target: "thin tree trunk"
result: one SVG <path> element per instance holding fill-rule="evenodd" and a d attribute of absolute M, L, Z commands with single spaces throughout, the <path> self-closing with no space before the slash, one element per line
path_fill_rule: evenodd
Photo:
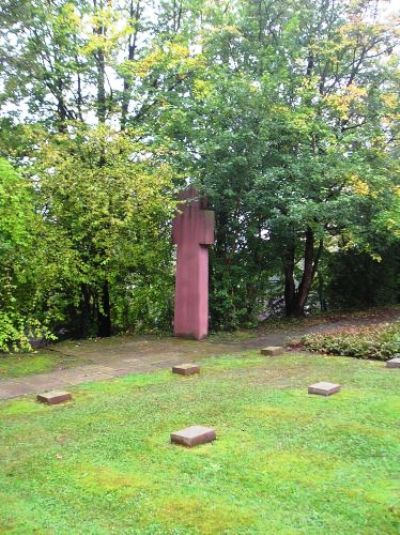
<path fill-rule="evenodd" d="M 102 300 L 102 310 L 99 310 L 99 318 L 98 335 L 101 337 L 108 337 L 112 334 L 111 311 L 109 284 L 106 280 L 103 285 Z"/>
<path fill-rule="evenodd" d="M 100 123 L 105 123 L 107 111 L 106 100 L 106 93 L 105 84 L 106 80 L 105 65 L 105 56 L 103 48 L 98 48 L 94 55 L 96 63 L 97 79 L 97 117 Z M 106 30 L 102 23 L 93 28 L 93 33 L 99 36 L 103 36 L 106 34 Z M 93 4 L 95 9 L 103 7 L 103 2 L 97 3 L 97 0 L 93 0 Z"/>
<path fill-rule="evenodd" d="M 291 243 L 287 249 L 284 262 L 285 291 L 285 307 L 286 315 L 291 317 L 294 313 L 294 310 L 296 294 L 295 285 L 294 275 L 295 261 L 295 250 L 294 243 Z"/>
<path fill-rule="evenodd" d="M 305 307 L 318 266 L 319 260 L 323 250 L 323 240 L 321 239 L 317 250 L 315 252 L 315 237 L 312 229 L 308 227 L 305 233 L 304 264 L 302 278 L 297 291 L 295 285 L 294 273 L 295 263 L 295 249 L 294 244 L 287 249 L 284 266 L 285 288 L 285 310 L 287 316 L 301 317 L 305 315 Z"/>
<path fill-rule="evenodd" d="M 140 15 L 140 0 L 137 0 L 135 8 L 133 0 L 131 0 L 129 12 L 131 21 L 133 18 L 135 21 L 135 28 L 133 34 L 129 37 L 128 52 L 128 61 L 134 61 L 136 52 L 138 31 L 138 27 Z M 122 99 L 121 114 L 121 130 L 124 130 L 126 126 L 130 99 L 130 94 L 131 84 L 128 78 L 125 76 L 124 82 Z"/>
<path fill-rule="evenodd" d="M 308 227 L 305 234 L 305 239 L 304 264 L 302 280 L 296 293 L 296 297 L 294 311 L 294 315 L 298 317 L 304 316 L 304 308 L 310 291 L 313 278 L 314 268 L 314 234 L 311 228 Z"/>
<path fill-rule="evenodd" d="M 106 123 L 107 113 L 106 78 L 106 66 L 104 50 L 100 47 L 96 52 L 95 56 L 97 73 L 97 117 L 100 124 Z M 101 293 L 101 300 L 102 306 L 98 306 L 97 314 L 98 320 L 98 336 L 105 337 L 111 336 L 112 329 L 109 285 L 108 280 L 104 281 Z M 107 29 L 102 23 L 93 28 L 93 32 L 100 36 L 105 36 Z M 105 152 L 104 150 L 99 159 L 99 168 L 103 167 L 106 163 Z M 97 2 L 97 0 L 93 0 L 94 9 L 103 7 L 103 1 Z M 105 251 L 100 251 L 103 256 Z M 107 0 L 107 4 L 110 4 L 110 0 Z"/>
<path fill-rule="evenodd" d="M 91 335 L 92 323 L 93 318 L 92 315 L 91 299 L 90 290 L 88 286 L 82 283 L 81 288 L 82 300 L 80 304 L 80 312 L 78 320 L 77 332 L 78 338 L 85 338 Z"/>

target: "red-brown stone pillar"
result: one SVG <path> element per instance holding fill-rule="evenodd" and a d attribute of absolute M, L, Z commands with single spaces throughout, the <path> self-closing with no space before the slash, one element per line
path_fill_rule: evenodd
<path fill-rule="evenodd" d="M 175 301 L 174 322 L 174 332 L 175 336 L 199 339 L 206 337 L 208 333 L 208 246 L 214 243 L 214 236 L 215 220 L 213 211 L 202 209 L 198 192 L 190 186 L 181 196 L 181 200 L 186 200 L 185 204 L 179 207 L 180 212 L 176 216 L 173 222 L 173 241 L 177 246 Z"/>

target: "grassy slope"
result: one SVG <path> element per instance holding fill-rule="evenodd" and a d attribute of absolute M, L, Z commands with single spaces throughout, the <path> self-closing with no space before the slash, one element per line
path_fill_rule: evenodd
<path fill-rule="evenodd" d="M 46 407 L 26 398 L 0 403 L 0 533 L 21 534 L 190 534 L 344 534 L 396 534 L 400 532 L 399 486 L 400 434 L 399 422 L 400 406 L 400 370 L 386 370 L 381 363 L 340 358 L 296 355 L 267 359 L 248 351 L 242 358 L 226 357 L 204 361 L 201 376 L 186 378 L 172 375 L 167 371 L 126 377 L 113 381 L 89 384 L 73 389 L 75 401 L 62 406 Z M 217 442 L 190 450 L 169 444 L 169 432 L 196 423 L 214 426 L 218 434 Z M 330 398 L 307 396 L 306 385 L 319 380 L 332 380 L 344 384 L 343 392 Z"/>

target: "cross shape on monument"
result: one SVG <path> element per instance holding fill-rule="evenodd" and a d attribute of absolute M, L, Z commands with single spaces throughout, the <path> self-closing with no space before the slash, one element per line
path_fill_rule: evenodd
<path fill-rule="evenodd" d="M 175 336 L 201 339 L 208 335 L 208 246 L 214 243 L 215 216 L 213 211 L 203 209 L 199 194 L 196 189 L 190 187 L 181 194 L 180 199 L 186 201 L 183 206 L 179 207 L 180 212 L 175 217 L 173 221 L 173 243 L 177 245 L 176 276 L 174 320 L 174 332 Z"/>

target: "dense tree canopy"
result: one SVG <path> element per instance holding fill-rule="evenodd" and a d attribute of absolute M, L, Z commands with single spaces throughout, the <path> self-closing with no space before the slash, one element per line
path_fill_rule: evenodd
<path fill-rule="evenodd" d="M 42 333 L 67 331 L 70 336 L 107 335 L 122 329 L 166 328 L 170 325 L 173 281 L 173 252 L 170 241 L 170 223 L 177 191 L 191 181 L 203 190 L 216 212 L 217 232 L 211 260 L 211 315 L 213 326 L 229 328 L 253 322 L 273 304 L 283 301 L 287 315 L 303 315 L 313 289 L 318 288 L 321 302 L 344 305 L 334 278 L 336 259 L 362 258 L 366 270 L 388 256 L 391 247 L 397 250 L 400 232 L 399 203 L 399 141 L 400 119 L 399 19 L 388 2 L 377 0 L 229 0 L 217 2 L 192 0 L 3 0 L 0 6 L 0 116 L 1 194 L 11 201 L 0 205 L 4 213 L 0 227 L 0 268 L 2 313 L 16 333 L 27 334 L 32 324 Z M 374 284 L 386 285 L 384 271 Z M 381 293 L 396 300 L 396 291 Z"/>
<path fill-rule="evenodd" d="M 337 246 L 340 239 L 348 245 L 363 238 L 367 247 L 369 237 L 364 235 L 371 222 L 393 206 L 398 180 L 398 162 L 395 157 L 398 120 L 398 58 L 391 54 L 398 39 L 396 26 L 375 20 L 371 2 L 312 2 L 270 3 L 245 2 L 233 25 L 211 36 L 204 50 L 214 68 L 210 69 L 198 127 L 201 180 L 217 206 L 218 238 L 216 250 L 215 282 L 222 289 L 222 305 L 228 290 L 242 307 L 238 314 L 251 312 L 259 297 L 266 298 L 261 290 L 271 273 L 281 272 L 287 313 L 301 316 L 322 255 L 327 248 Z M 371 19 L 362 18 L 366 11 Z"/>

